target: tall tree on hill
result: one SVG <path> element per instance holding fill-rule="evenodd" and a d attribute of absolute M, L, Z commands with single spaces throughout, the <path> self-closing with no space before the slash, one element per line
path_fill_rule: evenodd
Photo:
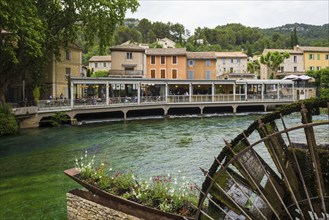
<path fill-rule="evenodd" d="M 137 30 L 141 33 L 142 37 L 142 42 L 145 43 L 149 43 L 151 42 L 149 36 L 150 36 L 149 33 L 150 32 L 152 27 L 152 23 L 147 19 L 143 18 L 145 19 L 140 20 L 140 21 L 137 27 Z"/>
<path fill-rule="evenodd" d="M 270 52 L 270 51 L 264 56 L 265 55 L 261 55 L 260 59 L 260 63 L 261 63 L 265 65 L 271 70 L 271 76 L 273 73 L 273 77 L 269 77 L 272 78 L 277 78 L 277 75 L 280 64 L 284 62 L 284 58 L 285 59 L 290 57 L 290 54 L 287 52 L 281 53 L 277 51 L 273 52 Z"/>
<path fill-rule="evenodd" d="M 291 47 L 294 48 L 294 46 L 298 45 L 299 43 L 298 44 L 297 31 L 295 26 L 293 30 L 291 33 Z"/>
<path fill-rule="evenodd" d="M 116 25 L 122 22 L 128 9 L 134 12 L 138 6 L 137 0 L 95 0 L 91 1 L 79 0 L 64 0 L 60 1 L 46 0 L 25 0 L 23 1 L 0 1 L 0 83 L 1 87 L 0 92 L 0 103 L 5 102 L 5 94 L 10 83 L 14 79 L 21 78 L 25 73 L 31 75 L 36 80 L 41 81 L 43 74 L 43 70 L 48 61 L 49 57 L 53 54 L 59 55 L 59 48 L 67 45 L 77 39 L 77 33 L 82 33 L 88 45 L 93 45 L 97 36 L 100 50 L 100 54 L 104 52 L 106 47 L 110 44 Z M 9 33 L 6 37 L 4 33 Z"/>

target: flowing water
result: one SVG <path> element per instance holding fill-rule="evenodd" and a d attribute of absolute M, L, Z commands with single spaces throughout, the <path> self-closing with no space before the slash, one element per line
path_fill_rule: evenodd
<path fill-rule="evenodd" d="M 66 219 L 66 193 L 79 186 L 63 174 L 64 170 L 75 166 L 75 158 L 83 155 L 87 149 L 89 157 L 94 154 L 97 160 L 109 162 L 115 170 L 121 170 L 132 169 L 140 178 L 148 178 L 156 175 L 169 173 L 178 176 L 185 176 L 189 181 L 201 184 L 204 178 L 198 167 L 208 169 L 213 161 L 214 156 L 218 155 L 224 144 L 223 139 L 231 140 L 238 134 L 248 127 L 250 123 L 257 119 L 258 115 L 238 115 L 217 117 L 189 118 L 153 119 L 85 125 L 77 127 L 45 128 L 23 130 L 19 136 L 0 138 L 0 219 Z M 287 120 L 290 126 L 301 122 L 298 115 Z M 327 116 L 318 116 L 319 120 L 327 119 Z M 326 133 L 321 132 L 318 134 L 324 138 Z M 265 152 L 263 157 L 268 157 Z"/>

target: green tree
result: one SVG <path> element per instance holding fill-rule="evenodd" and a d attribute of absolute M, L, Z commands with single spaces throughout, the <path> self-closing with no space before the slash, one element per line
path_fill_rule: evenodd
<path fill-rule="evenodd" d="M 17 122 L 13 113 L 12 114 L 12 109 L 9 105 L 5 104 L 0 104 L 0 136 L 8 135 L 17 133 L 19 129 L 19 126 Z"/>
<path fill-rule="evenodd" d="M 257 60 L 253 62 L 248 62 L 247 67 L 248 72 L 251 73 L 256 74 L 259 79 L 260 77 L 260 65 L 258 60 Z"/>
<path fill-rule="evenodd" d="M 141 34 L 142 38 L 142 42 L 145 43 L 149 43 L 151 42 L 149 36 L 149 31 L 151 30 L 152 24 L 149 20 L 144 18 L 145 19 L 140 20 L 139 25 L 138 23 L 137 29 Z"/>
<path fill-rule="evenodd" d="M 294 48 L 294 46 L 298 45 L 297 31 L 295 26 L 293 30 L 291 33 L 291 47 Z"/>
<path fill-rule="evenodd" d="M 316 95 L 321 97 L 322 98 L 329 98 L 329 67 L 319 70 L 311 71 L 307 71 L 307 75 L 313 77 L 315 80 L 315 84 L 317 89 L 317 93 Z"/>
<path fill-rule="evenodd" d="M 261 55 L 260 59 L 260 63 L 261 63 L 265 65 L 271 70 L 271 74 L 273 74 L 273 78 L 277 78 L 277 74 L 280 64 L 283 63 L 284 59 L 291 57 L 289 56 L 291 55 L 287 52 L 281 53 L 277 51 L 272 52 L 270 51 L 265 55 Z"/>
<path fill-rule="evenodd" d="M 115 44 L 121 44 L 128 41 L 137 42 L 141 42 L 142 40 L 142 36 L 140 32 L 136 29 L 134 28 L 130 28 L 126 26 L 119 26 L 116 31 L 114 36 L 115 40 Z"/>
<path fill-rule="evenodd" d="M 106 47 L 110 44 L 116 25 L 122 22 L 127 10 L 136 11 L 138 4 L 137 0 L 95 0 L 91 1 L 79 0 L 65 0 L 61 1 L 45 0 L 26 0 L 24 1 L 0 1 L 0 29 L 1 33 L 0 38 L 0 82 L 1 86 L 0 93 L 0 103 L 5 102 L 5 93 L 12 79 L 22 76 L 25 72 L 31 75 L 34 80 L 42 81 L 43 72 L 44 68 L 52 54 L 59 55 L 59 48 L 62 46 L 66 47 L 69 43 L 74 42 L 78 34 L 83 35 L 87 47 L 92 46 L 97 38 L 100 54 L 104 54 Z M 4 36 L 3 29 L 10 33 Z M 34 84 L 40 84 L 40 82 L 34 82 Z"/>

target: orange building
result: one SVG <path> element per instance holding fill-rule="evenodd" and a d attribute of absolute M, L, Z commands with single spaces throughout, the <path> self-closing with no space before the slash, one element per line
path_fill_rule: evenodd
<path fill-rule="evenodd" d="M 203 80 L 207 80 L 216 79 L 216 56 L 215 52 L 187 52 L 187 78 L 190 79 Z"/>
<path fill-rule="evenodd" d="M 186 79 L 186 48 L 150 48 L 145 50 L 146 56 L 146 75 L 145 73 L 146 78 L 167 79 Z"/>

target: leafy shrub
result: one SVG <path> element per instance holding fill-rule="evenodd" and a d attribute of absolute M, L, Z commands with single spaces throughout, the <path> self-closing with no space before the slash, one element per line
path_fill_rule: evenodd
<path fill-rule="evenodd" d="M 51 126 L 58 127 L 62 124 L 67 122 L 69 121 L 69 117 L 63 112 L 57 112 L 52 116 L 50 117 L 49 121 L 51 125 Z"/>
<path fill-rule="evenodd" d="M 2 105 L 0 105 L 0 136 L 14 134 L 18 133 L 19 129 L 19 126 L 14 115 L 10 106 L 6 104 Z"/>
<path fill-rule="evenodd" d="M 97 71 L 92 74 L 91 77 L 108 77 L 109 73 L 110 72 L 106 70 L 104 71 L 100 71 L 102 70 L 98 71 Z"/>
<path fill-rule="evenodd" d="M 179 214 L 185 216 L 193 216 L 195 212 L 191 205 L 197 205 L 198 191 L 197 192 L 198 186 L 195 184 L 191 184 L 186 181 L 184 177 L 179 181 L 177 178 L 170 175 L 160 175 L 153 177 L 148 180 L 141 180 L 137 181 L 135 176 L 132 171 L 125 172 L 113 171 L 107 162 L 103 162 L 95 165 L 93 156 L 89 162 L 88 159 L 87 150 L 84 155 L 80 159 L 76 159 L 76 167 L 80 172 L 80 178 L 84 181 L 111 193 L 139 203 L 148 206 L 167 212 Z"/>

